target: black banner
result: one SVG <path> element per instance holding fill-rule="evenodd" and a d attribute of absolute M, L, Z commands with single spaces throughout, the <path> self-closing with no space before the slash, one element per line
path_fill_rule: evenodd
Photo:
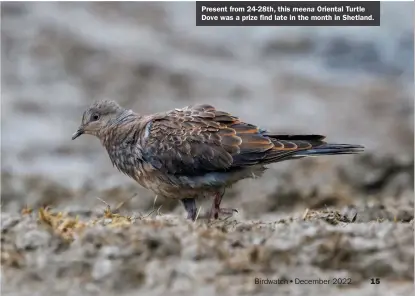
<path fill-rule="evenodd" d="M 338 1 L 239 1 L 233 2 L 229 1 L 196 1 L 196 25 L 199 26 L 380 26 L 380 1 L 364 1 L 360 2 Z"/>

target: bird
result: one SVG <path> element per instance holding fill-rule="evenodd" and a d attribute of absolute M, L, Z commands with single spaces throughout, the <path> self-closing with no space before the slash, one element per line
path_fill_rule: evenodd
<path fill-rule="evenodd" d="M 197 214 L 196 200 L 200 198 L 212 198 L 212 204 L 208 215 L 209 219 L 217 219 L 222 215 L 232 215 L 237 209 L 221 207 L 221 201 L 226 189 L 243 179 L 258 178 L 262 176 L 270 164 L 290 160 L 313 156 L 356 154 L 364 151 L 364 146 L 360 145 L 327 143 L 324 135 L 312 134 L 284 134 L 274 133 L 242 120 L 228 112 L 220 110 L 209 104 L 197 104 L 149 115 L 141 115 L 129 109 L 121 107 L 117 102 L 110 100 L 100 100 L 94 102 L 83 112 L 81 124 L 72 137 L 72 141 L 84 134 L 97 137 L 105 148 L 112 163 L 120 172 L 135 180 L 138 184 L 160 196 L 171 199 L 180 200 L 187 214 L 187 219 L 195 221 Z"/>

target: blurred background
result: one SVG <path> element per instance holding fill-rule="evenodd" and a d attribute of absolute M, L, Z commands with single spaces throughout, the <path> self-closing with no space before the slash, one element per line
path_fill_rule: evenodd
<path fill-rule="evenodd" d="M 112 99 L 141 114 L 163 111 L 197 103 L 208 103 L 275 132 L 325 134 L 331 142 L 362 144 L 368 149 L 362 156 L 341 156 L 293 161 L 272 165 L 262 179 L 243 181 L 227 192 L 223 205 L 238 208 L 240 219 L 274 219 L 287 213 L 302 213 L 306 207 L 317 209 L 332 206 L 339 208 L 347 206 L 378 208 L 377 216 L 394 217 L 407 221 L 413 218 L 414 92 L 414 37 L 413 2 L 381 3 L 381 27 L 195 27 L 194 3 L 87 3 L 1 3 L 1 202 L 2 212 L 18 212 L 26 205 L 33 207 L 47 205 L 73 211 L 103 207 L 97 196 L 114 205 L 137 193 L 125 206 L 128 211 L 147 213 L 153 207 L 154 195 L 118 172 L 111 164 L 106 152 L 97 139 L 86 136 L 71 142 L 71 136 L 80 123 L 83 110 L 93 101 L 99 99 Z M 162 205 L 161 211 L 185 215 L 180 204 L 159 198 L 156 203 Z M 361 214 L 358 219 L 371 219 Z"/>

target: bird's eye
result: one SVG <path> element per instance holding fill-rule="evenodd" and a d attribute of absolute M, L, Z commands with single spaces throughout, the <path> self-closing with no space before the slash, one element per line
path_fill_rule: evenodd
<path fill-rule="evenodd" d="M 99 114 L 94 114 L 91 116 L 91 120 L 94 121 L 100 120 L 98 119 L 100 118 Z"/>

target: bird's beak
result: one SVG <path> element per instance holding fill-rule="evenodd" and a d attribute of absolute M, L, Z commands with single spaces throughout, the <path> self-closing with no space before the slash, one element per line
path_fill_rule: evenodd
<path fill-rule="evenodd" d="M 72 140 L 74 140 L 83 134 L 84 134 L 84 131 L 82 127 L 80 127 L 72 136 Z"/>

